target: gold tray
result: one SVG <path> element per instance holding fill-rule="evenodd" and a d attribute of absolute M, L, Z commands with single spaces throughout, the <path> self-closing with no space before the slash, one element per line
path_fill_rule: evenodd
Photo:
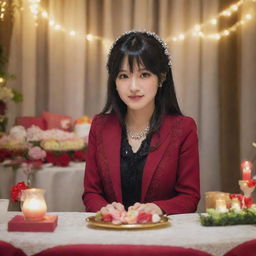
<path fill-rule="evenodd" d="M 86 218 L 86 222 L 92 226 L 96 227 L 112 229 L 139 229 L 156 228 L 168 226 L 170 225 L 170 222 L 167 216 L 166 215 L 162 215 L 160 221 L 156 223 L 151 223 L 153 222 L 148 223 L 140 224 L 142 223 L 132 224 L 113 224 L 108 222 L 98 221 L 95 220 L 95 216 L 91 216 Z"/>

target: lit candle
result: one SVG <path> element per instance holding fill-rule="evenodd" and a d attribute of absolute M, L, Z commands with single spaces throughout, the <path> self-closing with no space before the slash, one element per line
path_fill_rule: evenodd
<path fill-rule="evenodd" d="M 226 201 L 222 199 L 217 199 L 216 202 L 216 210 L 219 212 L 224 213 L 222 212 L 227 212 L 228 210 L 227 211 Z"/>
<path fill-rule="evenodd" d="M 249 180 L 251 179 L 251 175 L 252 163 L 249 161 L 244 161 L 241 163 L 242 175 L 242 179 L 245 180 Z"/>
<path fill-rule="evenodd" d="M 23 204 L 22 207 L 22 211 L 24 215 L 25 218 L 29 220 L 43 220 L 44 217 L 47 211 L 47 208 L 46 203 L 44 199 L 43 194 L 45 191 L 41 189 L 26 189 L 28 190 L 24 190 L 25 199 Z"/>
<path fill-rule="evenodd" d="M 232 209 L 236 211 L 240 211 L 241 210 L 240 203 L 238 199 L 239 198 L 233 198 L 231 204 L 232 204 L 231 209 Z"/>

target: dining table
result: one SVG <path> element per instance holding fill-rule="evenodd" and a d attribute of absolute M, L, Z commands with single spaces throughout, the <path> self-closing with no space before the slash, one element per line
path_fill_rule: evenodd
<path fill-rule="evenodd" d="M 181 214 L 168 216 L 170 224 L 165 226 L 156 228 L 128 229 L 116 229 L 96 227 L 86 222 L 86 218 L 95 214 L 86 212 L 47 212 L 48 215 L 58 215 L 58 224 L 56 228 L 53 232 L 8 232 L 7 227 L 7 223 L 16 215 L 20 215 L 22 212 L 8 212 L 4 223 L 0 224 L 0 240 L 7 242 L 21 249 L 28 255 L 32 255 L 46 249 L 61 245 L 82 244 L 110 244 L 117 245 L 121 244 L 130 245 L 147 245 L 170 246 L 178 246 L 188 248 L 192 248 L 204 251 L 216 256 L 221 256 L 228 251 L 243 242 L 255 239 L 256 233 L 256 225 L 214 226 L 208 227 L 202 226 L 199 220 L 199 214 L 195 213 L 187 214 Z"/>

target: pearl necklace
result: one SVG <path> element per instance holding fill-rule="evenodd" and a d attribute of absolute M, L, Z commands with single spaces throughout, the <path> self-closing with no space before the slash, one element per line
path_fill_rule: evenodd
<path fill-rule="evenodd" d="M 140 140 L 141 138 L 145 138 L 149 131 L 149 126 L 148 126 L 141 131 L 137 133 L 132 132 L 131 130 L 127 128 L 127 133 L 130 138 L 136 140 Z"/>

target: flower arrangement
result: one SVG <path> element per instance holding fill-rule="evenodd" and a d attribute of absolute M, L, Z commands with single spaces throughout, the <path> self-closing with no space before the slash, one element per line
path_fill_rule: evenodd
<path fill-rule="evenodd" d="M 86 143 L 82 138 L 78 138 L 74 133 L 55 129 L 43 131 L 39 127 L 33 126 L 27 129 L 21 126 L 15 126 L 10 130 L 9 134 L 3 135 L 0 139 L 0 161 L 4 166 L 22 167 L 23 171 L 28 175 L 41 168 L 42 164 L 47 163 L 58 166 L 68 166 L 71 161 L 85 161 L 86 157 Z"/>

